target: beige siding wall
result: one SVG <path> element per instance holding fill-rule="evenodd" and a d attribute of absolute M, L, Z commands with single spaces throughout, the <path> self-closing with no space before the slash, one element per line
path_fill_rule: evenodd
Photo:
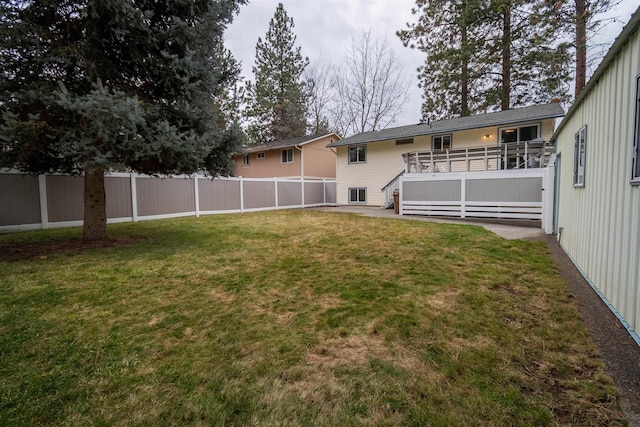
<path fill-rule="evenodd" d="M 326 137 L 314 142 L 302 146 L 304 154 L 304 173 L 305 177 L 335 178 L 336 174 L 336 156 L 333 151 L 326 147 L 331 141 L 337 139 L 334 135 L 333 137 Z"/>
<path fill-rule="evenodd" d="M 249 153 L 249 165 L 243 166 L 241 155 L 234 157 L 234 163 L 233 172 L 234 176 L 242 176 L 248 178 L 297 177 L 301 176 L 301 151 L 294 147 L 290 147 L 293 151 L 293 163 L 281 163 L 282 149 L 280 148 L 264 151 L 265 157 L 260 160 L 257 156 L 258 152 Z M 304 175 L 308 177 L 335 178 L 336 174 L 335 167 L 335 154 L 325 146 L 337 139 L 335 135 L 330 135 L 316 141 L 300 146 L 304 152 Z"/>
<path fill-rule="evenodd" d="M 558 150 L 561 155 L 558 226 L 564 228 L 559 238 L 561 244 L 591 281 L 611 303 L 637 333 L 640 329 L 640 187 L 630 185 L 632 146 L 633 142 L 635 79 L 640 73 L 640 34 L 636 33 L 634 37 L 620 53 L 585 100 L 565 125 L 558 137 Z M 585 180 L 585 188 L 573 188 L 574 135 L 583 125 L 587 125 Z"/>
<path fill-rule="evenodd" d="M 355 187 L 367 187 L 367 205 L 380 206 L 384 204 L 384 194 L 380 189 L 406 168 L 401 154 L 414 151 L 427 151 L 431 149 L 431 135 L 424 136 L 414 137 L 414 143 L 396 146 L 394 140 L 371 143 L 367 144 L 367 162 L 362 164 L 348 164 L 348 147 L 337 147 L 337 169 L 336 173 L 337 185 L 337 204 L 348 204 L 348 189 Z M 452 143 L 453 149 L 491 145 L 496 145 L 498 140 L 498 127 L 488 127 L 479 129 L 460 131 L 452 134 Z M 551 138 L 555 125 L 555 118 L 541 123 L 541 129 L 542 137 L 547 141 Z"/>
<path fill-rule="evenodd" d="M 282 149 L 276 149 L 265 151 L 265 157 L 261 159 L 256 158 L 258 153 L 249 153 L 249 165 L 242 165 L 242 156 L 238 156 L 234 157 L 235 163 L 233 170 L 234 176 L 242 176 L 248 178 L 261 178 L 284 177 L 300 177 L 300 153 L 298 149 L 293 148 L 293 163 L 282 163 Z"/>

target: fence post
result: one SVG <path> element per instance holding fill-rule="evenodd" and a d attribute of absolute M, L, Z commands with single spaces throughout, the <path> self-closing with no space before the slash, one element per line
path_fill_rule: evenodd
<path fill-rule="evenodd" d="M 278 178 L 274 178 L 275 192 L 275 206 L 276 210 L 279 206 L 278 195 Z"/>
<path fill-rule="evenodd" d="M 132 214 L 132 218 L 133 222 L 138 222 L 137 196 L 136 174 L 132 172 L 131 171 L 130 175 L 131 192 Z"/>
<path fill-rule="evenodd" d="M 242 176 L 239 177 L 240 189 L 240 211 L 243 212 L 244 212 L 244 180 Z"/>
<path fill-rule="evenodd" d="M 461 184 L 461 218 L 465 218 L 466 216 L 466 175 L 463 175 L 460 182 Z"/>
<path fill-rule="evenodd" d="M 40 205 L 41 227 L 43 229 L 48 229 L 48 206 L 47 202 L 46 181 L 46 175 L 38 175 L 39 199 Z"/>
<path fill-rule="evenodd" d="M 326 205 L 326 178 L 323 178 L 323 205 Z"/>
<path fill-rule="evenodd" d="M 197 174 L 198 173 L 194 174 L 194 188 L 195 208 L 195 213 L 197 219 L 200 215 L 199 198 L 198 175 Z"/>
<path fill-rule="evenodd" d="M 302 205 L 303 209 L 305 206 L 305 182 L 304 177 L 301 176 L 301 189 Z"/>

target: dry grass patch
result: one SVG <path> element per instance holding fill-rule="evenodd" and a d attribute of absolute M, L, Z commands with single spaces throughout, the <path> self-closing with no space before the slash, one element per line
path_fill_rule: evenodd
<path fill-rule="evenodd" d="M 108 230 L 114 239 L 128 244 L 47 253 L 46 259 L 30 257 L 0 259 L 0 425 L 525 425 L 624 425 L 615 390 L 582 326 L 567 290 L 542 244 L 531 242 L 507 242 L 478 227 L 379 219 L 309 211 L 281 211 L 112 225 Z M 36 254 L 38 245 L 54 248 L 53 242 L 79 238 L 79 229 L 0 235 L 0 247 L 19 247 L 22 241 Z"/>

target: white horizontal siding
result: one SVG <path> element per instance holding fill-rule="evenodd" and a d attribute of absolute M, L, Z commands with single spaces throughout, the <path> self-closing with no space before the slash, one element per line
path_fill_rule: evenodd
<path fill-rule="evenodd" d="M 337 147 L 337 165 L 336 169 L 337 189 L 337 204 L 348 204 L 348 188 L 367 188 L 367 205 L 380 206 L 384 205 L 384 193 L 380 190 L 399 173 L 406 168 L 401 154 L 416 151 L 426 151 L 431 150 L 431 135 L 415 137 L 413 144 L 396 145 L 395 140 L 367 143 L 367 162 L 360 164 L 348 164 L 348 146 Z M 452 148 L 456 149 L 497 144 L 498 127 L 488 127 L 479 129 L 461 131 L 452 133 Z M 542 121 L 541 132 L 544 140 L 548 142 L 553 132 L 555 119 Z M 484 170 L 484 162 L 474 165 L 473 170 Z M 456 164 L 456 169 L 465 166 Z M 495 166 L 495 160 L 493 160 L 491 165 Z"/>
<path fill-rule="evenodd" d="M 635 79 L 640 73 L 640 34 L 636 33 L 597 83 L 584 101 L 565 125 L 558 137 L 558 151 L 561 156 L 558 226 L 564 228 L 559 242 L 590 280 L 637 333 L 640 327 L 640 186 L 630 186 L 635 104 Z M 587 130 L 585 177 L 585 188 L 573 188 L 573 151 L 575 133 L 586 124 Z"/>

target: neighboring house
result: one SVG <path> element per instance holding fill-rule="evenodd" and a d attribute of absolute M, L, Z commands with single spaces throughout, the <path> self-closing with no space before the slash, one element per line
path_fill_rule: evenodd
<path fill-rule="evenodd" d="M 587 279 L 621 318 L 639 344 L 638 333 L 640 329 L 640 7 L 618 37 L 596 71 L 555 132 L 552 139 L 557 142 L 558 166 L 556 230 L 558 241 Z"/>
<path fill-rule="evenodd" d="M 271 178 L 275 177 L 296 178 L 336 178 L 336 162 L 334 152 L 326 146 L 341 139 L 335 132 L 323 135 L 307 136 L 260 145 L 244 147 L 242 154 L 234 156 L 235 164 L 233 168 L 233 175 L 249 178 Z"/>
<path fill-rule="evenodd" d="M 384 206 L 389 204 L 389 189 L 401 173 L 422 173 L 480 171 L 544 166 L 548 163 L 547 144 L 555 128 L 555 119 L 565 114 L 559 103 L 549 104 L 406 126 L 359 134 L 332 143 L 328 146 L 337 150 L 337 204 L 358 204 L 374 206 Z"/>

